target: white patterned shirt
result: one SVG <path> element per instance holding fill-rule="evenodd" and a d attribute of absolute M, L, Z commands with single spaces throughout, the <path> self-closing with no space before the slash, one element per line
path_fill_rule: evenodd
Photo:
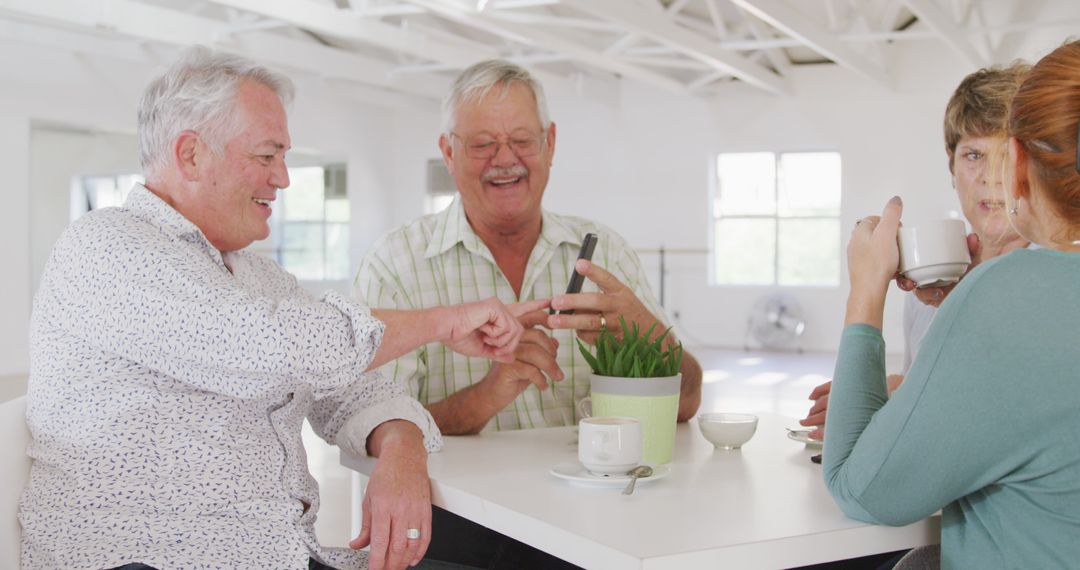
<path fill-rule="evenodd" d="M 543 211 L 541 234 L 529 257 L 519 299 L 495 262 L 491 252 L 468 223 L 459 196 L 442 212 L 420 218 L 382 237 L 362 262 L 355 283 L 355 296 L 370 307 L 414 309 L 473 301 L 495 296 L 504 303 L 541 299 L 564 293 L 585 234 L 591 232 L 599 236 L 592 260 L 627 285 L 660 321 L 667 320 L 651 290 L 638 257 L 621 236 L 603 225 L 584 219 Z M 566 378 L 560 382 L 549 382 L 550 389 L 541 391 L 532 384 L 484 427 L 485 431 L 575 425 L 579 414 L 575 403 L 589 394 L 590 368 L 578 350 L 574 331 L 561 330 L 552 332 L 559 342 L 557 361 Z M 483 379 L 491 367 L 489 360 L 458 355 L 439 343 L 431 343 L 380 368 L 387 375 L 405 382 L 414 396 L 425 405 L 436 402 Z M 582 292 L 597 292 L 597 286 L 586 279 Z"/>
<path fill-rule="evenodd" d="M 366 553 L 320 547 L 312 528 L 319 505 L 318 487 L 307 468 L 300 430 L 305 416 L 321 437 L 362 454 L 369 431 L 387 419 L 406 418 L 421 427 L 429 451 L 442 445 L 431 417 L 399 385 L 377 373 L 364 374 L 382 338 L 383 325 L 363 307 L 330 292 L 320 302 L 300 288 L 294 278 L 269 259 L 244 251 L 219 254 L 197 227 L 144 187 L 136 186 L 123 207 L 94 211 L 72 224 L 56 243 L 35 299 L 31 328 L 31 367 L 27 419 L 33 438 L 28 451 L 34 461 L 29 484 L 20 501 L 23 568 L 108 568 L 138 561 L 157 568 L 308 568 L 309 556 L 341 569 L 366 566 Z"/>

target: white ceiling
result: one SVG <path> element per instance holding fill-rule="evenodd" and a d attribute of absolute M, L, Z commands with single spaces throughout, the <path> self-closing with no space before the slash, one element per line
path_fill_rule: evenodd
<path fill-rule="evenodd" d="M 1016 57 L 1007 51 L 1029 32 L 1050 27 L 1065 34 L 1080 27 L 1080 21 L 1039 22 L 1034 8 L 1054 0 L 196 0 L 0 0 L 0 37 L 123 58 L 162 62 L 176 46 L 200 43 L 248 55 L 266 63 L 326 79 L 350 82 L 387 93 L 439 98 L 456 72 L 481 59 L 502 56 L 526 65 L 548 80 L 577 81 L 626 77 L 676 92 L 708 95 L 737 84 L 781 95 L 793 92 L 793 68 L 837 64 L 876 84 L 890 85 L 893 52 L 909 42 L 934 42 L 958 55 L 973 68 Z"/>

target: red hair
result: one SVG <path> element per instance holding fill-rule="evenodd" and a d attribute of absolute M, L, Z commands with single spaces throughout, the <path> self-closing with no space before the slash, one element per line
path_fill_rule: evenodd
<path fill-rule="evenodd" d="M 1080 125 L 1080 40 L 1069 42 L 1059 47 L 1035 64 L 1014 97 L 1009 116 L 1008 133 L 1023 145 L 1030 158 L 1029 176 L 1033 177 L 1060 217 L 1071 227 L 1080 227 L 1080 167 L 1077 149 Z"/>

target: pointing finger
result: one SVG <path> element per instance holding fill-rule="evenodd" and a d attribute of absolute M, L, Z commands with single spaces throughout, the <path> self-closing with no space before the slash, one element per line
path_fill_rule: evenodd
<path fill-rule="evenodd" d="M 534 311 L 528 312 L 518 316 L 519 322 L 525 327 L 529 328 L 540 325 L 542 326 L 546 326 L 548 314 L 545 310 L 536 310 Z"/>
<path fill-rule="evenodd" d="M 526 301 L 507 305 L 507 308 L 512 315 L 516 317 L 520 317 L 531 312 L 547 308 L 550 304 L 550 299 L 541 299 L 539 300 Z"/>

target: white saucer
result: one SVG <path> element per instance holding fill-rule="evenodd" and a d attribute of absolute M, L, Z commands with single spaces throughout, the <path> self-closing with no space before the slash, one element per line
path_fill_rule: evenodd
<path fill-rule="evenodd" d="M 815 430 L 811 429 L 806 429 L 804 430 L 789 430 L 787 434 L 788 438 L 805 444 L 807 447 L 820 448 L 823 446 L 823 441 L 815 439 L 811 439 L 808 434 Z"/>
<path fill-rule="evenodd" d="M 624 474 L 620 475 L 602 476 L 589 473 L 580 462 L 567 462 L 558 464 L 551 468 L 550 473 L 559 478 L 567 480 L 573 483 L 587 486 L 610 487 L 624 487 L 629 481 L 630 477 Z M 654 466 L 653 475 L 638 479 L 637 485 L 648 484 L 655 480 L 661 479 L 669 475 L 671 470 L 668 465 Z"/>

